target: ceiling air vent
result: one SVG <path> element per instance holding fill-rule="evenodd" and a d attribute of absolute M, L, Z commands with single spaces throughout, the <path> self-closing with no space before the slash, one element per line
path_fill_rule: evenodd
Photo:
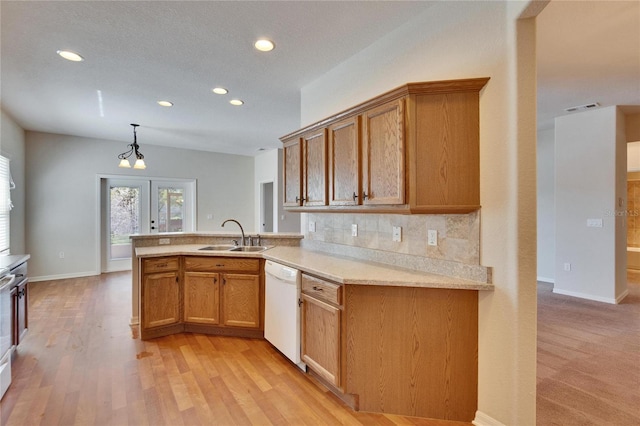
<path fill-rule="evenodd" d="M 595 108 L 599 106 L 600 106 L 600 104 L 596 102 L 594 103 L 593 103 L 582 105 L 571 107 L 565 109 L 566 112 L 571 112 L 582 111 Z"/>

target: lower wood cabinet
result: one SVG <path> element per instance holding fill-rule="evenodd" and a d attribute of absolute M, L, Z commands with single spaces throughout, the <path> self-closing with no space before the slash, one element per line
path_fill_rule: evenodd
<path fill-rule="evenodd" d="M 216 325 L 220 323 L 220 273 L 214 273 L 185 271 L 184 276 L 184 321 L 189 323 L 202 324 L 212 324 Z"/>
<path fill-rule="evenodd" d="M 142 259 L 141 266 L 142 275 L 141 284 L 141 326 L 140 335 L 143 340 L 186 331 L 210 334 L 219 334 L 258 338 L 264 336 L 264 287 L 263 260 L 257 258 L 194 256 L 173 256 L 169 257 Z"/>
<path fill-rule="evenodd" d="M 181 301 L 178 263 L 178 258 L 155 258 L 153 259 L 145 259 L 143 263 L 142 298 L 141 297 L 142 309 L 142 331 L 151 328 L 168 326 L 181 322 Z"/>
<path fill-rule="evenodd" d="M 222 306 L 223 316 L 223 324 L 226 326 L 236 327 L 259 328 L 261 323 L 260 316 L 260 279 L 259 275 L 251 274 L 223 274 Z"/>
<path fill-rule="evenodd" d="M 303 274 L 302 280 L 301 351 L 302 360 L 318 375 L 338 389 L 342 389 L 342 364 L 341 360 L 342 350 L 341 313 L 341 286 L 336 284 Z"/>

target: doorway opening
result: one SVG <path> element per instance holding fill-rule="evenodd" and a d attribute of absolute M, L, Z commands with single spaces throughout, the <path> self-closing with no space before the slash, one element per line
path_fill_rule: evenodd
<path fill-rule="evenodd" d="M 274 218 L 273 181 L 260 183 L 260 224 L 259 228 L 260 232 L 274 232 Z"/>

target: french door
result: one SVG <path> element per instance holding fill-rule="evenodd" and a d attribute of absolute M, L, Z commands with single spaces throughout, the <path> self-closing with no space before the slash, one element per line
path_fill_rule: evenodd
<path fill-rule="evenodd" d="M 136 234 L 179 232 L 192 232 L 195 227 L 195 181 L 191 180 L 180 181 L 172 180 L 152 180 L 136 178 L 109 178 L 104 180 L 103 189 L 104 197 L 102 210 L 105 214 L 103 222 L 105 229 L 103 233 L 103 264 L 102 271 L 107 272 L 131 269 L 132 247 L 129 237 Z"/>

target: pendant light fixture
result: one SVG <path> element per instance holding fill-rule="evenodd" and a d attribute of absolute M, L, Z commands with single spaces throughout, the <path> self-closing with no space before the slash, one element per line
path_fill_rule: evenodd
<path fill-rule="evenodd" d="M 146 167 L 144 160 L 144 155 L 139 152 L 139 146 L 137 143 L 137 139 L 136 128 L 140 124 L 133 124 L 132 122 L 131 126 L 133 126 L 134 139 L 133 143 L 128 145 L 129 150 L 118 155 L 118 157 L 120 160 L 119 167 L 126 168 L 131 168 L 131 165 L 128 159 L 135 152 L 136 160 L 133 169 L 145 169 Z"/>

